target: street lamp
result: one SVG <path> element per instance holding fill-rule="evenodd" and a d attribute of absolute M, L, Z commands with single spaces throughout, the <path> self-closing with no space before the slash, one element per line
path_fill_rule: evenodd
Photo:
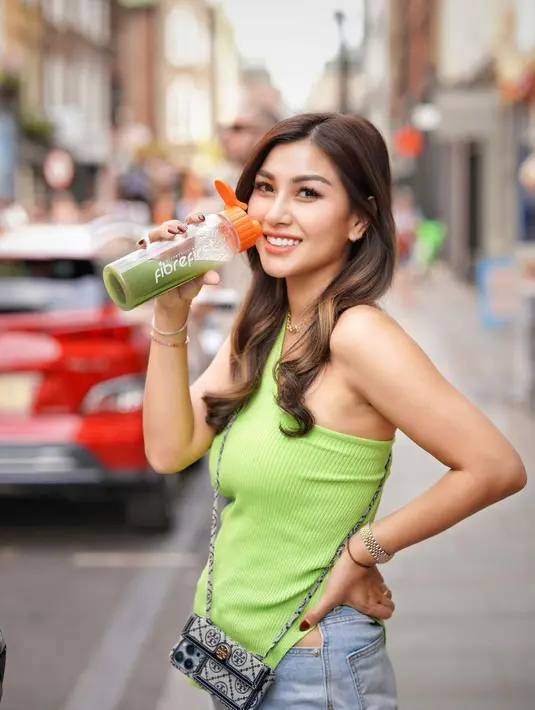
<path fill-rule="evenodd" d="M 345 40 L 344 27 L 346 19 L 345 13 L 341 11 L 334 12 L 334 18 L 338 26 L 339 34 L 339 51 L 338 64 L 339 86 L 339 109 L 340 113 L 348 113 L 349 109 L 348 102 L 349 59 L 348 54 L 347 45 Z"/>

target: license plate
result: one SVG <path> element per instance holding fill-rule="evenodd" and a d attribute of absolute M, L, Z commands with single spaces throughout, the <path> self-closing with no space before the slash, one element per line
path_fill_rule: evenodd
<path fill-rule="evenodd" d="M 0 414 L 27 414 L 31 412 L 36 392 L 42 376 L 38 373 L 7 373 L 5 374 L 0 374 Z"/>

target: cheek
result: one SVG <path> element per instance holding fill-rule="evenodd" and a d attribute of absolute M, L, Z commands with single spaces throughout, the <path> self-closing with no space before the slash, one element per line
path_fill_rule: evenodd
<path fill-rule="evenodd" d="M 343 217 L 331 210 L 322 209 L 318 202 L 318 209 L 310 210 L 303 214 L 300 220 L 300 227 L 314 245 L 323 246 L 327 249 L 332 249 L 336 243 L 344 247 L 348 236 L 347 218 Z"/>
<path fill-rule="evenodd" d="M 262 224 L 265 216 L 268 210 L 267 202 L 254 193 L 253 193 L 249 199 L 247 212 L 250 217 L 258 221 Z"/>

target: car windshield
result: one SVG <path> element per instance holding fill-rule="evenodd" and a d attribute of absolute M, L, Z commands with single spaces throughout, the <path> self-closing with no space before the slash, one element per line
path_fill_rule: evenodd
<path fill-rule="evenodd" d="M 0 259 L 0 313 L 39 312 L 92 308 L 101 306 L 108 302 L 99 267 L 90 260 L 78 259 L 20 260 Z"/>

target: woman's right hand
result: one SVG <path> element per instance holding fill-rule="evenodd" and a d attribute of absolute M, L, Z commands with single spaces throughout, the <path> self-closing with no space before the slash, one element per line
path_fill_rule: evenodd
<path fill-rule="evenodd" d="M 221 282 L 219 275 L 216 271 L 212 270 L 195 279 L 170 290 L 155 298 L 155 304 L 157 309 L 164 312 L 170 317 L 175 313 L 179 316 L 190 308 L 192 300 L 198 295 L 203 285 L 217 285 Z M 178 236 L 186 233 L 188 224 L 197 224 L 203 222 L 205 218 L 201 213 L 186 216 L 184 223 L 177 220 L 168 220 L 150 232 L 148 238 L 148 242 L 171 241 Z"/>

